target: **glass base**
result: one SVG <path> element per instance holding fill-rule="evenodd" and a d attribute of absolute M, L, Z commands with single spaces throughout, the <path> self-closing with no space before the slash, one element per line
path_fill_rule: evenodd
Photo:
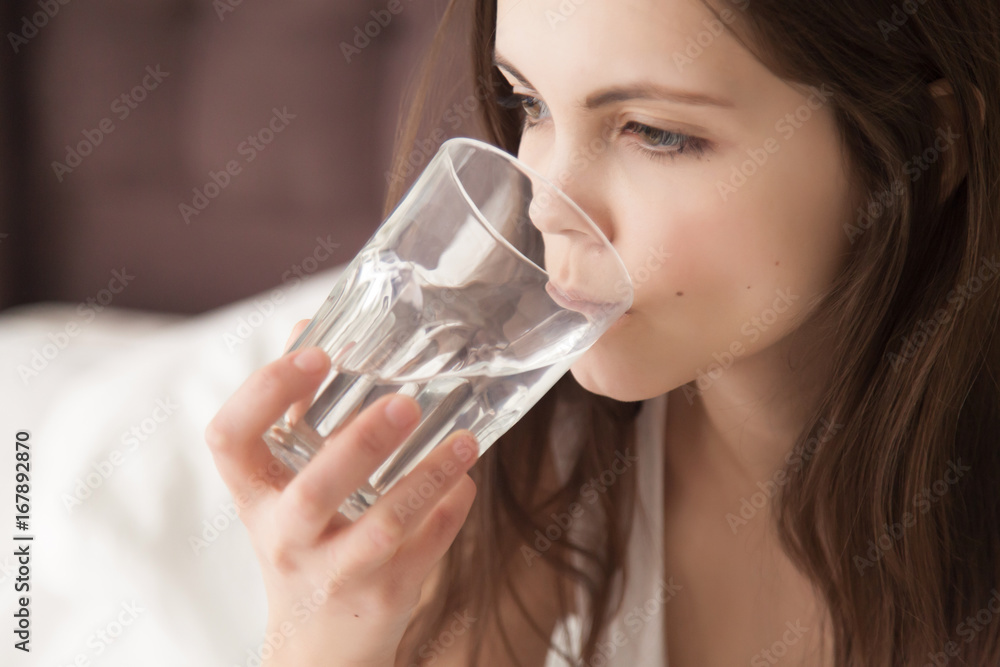
<path fill-rule="evenodd" d="M 339 508 L 338 511 L 351 521 L 355 521 L 361 517 L 373 503 L 377 500 L 379 496 L 368 484 L 364 488 L 360 488 L 346 498 Z"/>
<path fill-rule="evenodd" d="M 322 446 L 322 442 L 315 433 L 302 433 L 294 427 L 289 427 L 284 420 L 280 420 L 265 433 L 263 437 L 273 455 L 297 475 L 315 455 Z M 360 518 L 379 497 L 379 493 L 367 483 L 347 497 L 338 509 L 340 513 L 353 522 Z"/>
<path fill-rule="evenodd" d="M 300 433 L 297 429 L 289 427 L 283 419 L 273 425 L 263 436 L 272 454 L 296 474 L 300 472 L 322 446 L 315 434 L 311 437 L 307 434 Z"/>

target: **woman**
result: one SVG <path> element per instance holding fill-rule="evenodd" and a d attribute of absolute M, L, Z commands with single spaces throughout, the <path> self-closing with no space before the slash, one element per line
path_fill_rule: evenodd
<path fill-rule="evenodd" d="M 579 649 L 582 665 L 616 665 L 636 638 L 620 631 L 623 591 L 635 590 L 646 566 L 660 568 L 672 589 L 638 591 L 662 601 L 657 614 L 642 616 L 642 637 L 662 637 L 661 653 L 641 660 L 678 667 L 744 664 L 885 665 L 1000 665 L 1000 504 L 993 484 L 1000 475 L 1000 349 L 998 345 L 1000 246 L 1000 10 L 994 0 L 804 3 L 787 0 L 573 0 L 483 0 L 450 3 L 438 42 L 470 11 L 479 108 L 488 138 L 548 175 L 586 210 L 619 251 L 636 284 L 634 307 L 475 467 L 457 433 L 423 465 L 456 470 L 435 503 L 401 525 L 387 499 L 351 526 L 336 513 L 339 503 L 413 427 L 414 404 L 380 400 L 333 440 L 300 476 L 274 475 L 243 516 L 254 539 L 269 594 L 269 636 L 283 638 L 272 665 L 535 664 Z M 258 435 L 292 403 L 311 396 L 330 361 L 306 349 L 261 368 L 222 408 L 205 435 L 232 493 L 247 493 L 247 479 L 273 462 Z M 628 548 L 644 502 L 663 546 L 655 561 Z M 658 464 L 627 467 L 598 493 L 588 484 L 630 450 Z M 663 416 L 656 444 L 636 437 L 637 423 Z M 657 494 L 637 490 L 638 474 L 655 474 Z M 325 603 L 302 613 L 299 602 L 316 593 Z M 578 427 L 575 438 L 557 428 L 561 416 Z M 399 154 L 417 137 L 414 115 Z M 406 480 L 389 492 L 402 499 L 410 489 Z M 560 520 L 567 530 L 539 541 Z"/>

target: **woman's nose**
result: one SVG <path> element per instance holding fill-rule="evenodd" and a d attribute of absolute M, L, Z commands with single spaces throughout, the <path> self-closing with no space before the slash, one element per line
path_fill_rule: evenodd
<path fill-rule="evenodd" d="M 541 232 L 547 272 L 556 285 L 575 297 L 597 303 L 613 303 L 621 301 L 623 293 L 628 293 L 630 279 L 612 243 L 610 216 L 602 215 L 605 194 L 600 182 L 600 165 L 580 159 L 579 155 L 566 151 L 550 153 L 553 157 L 538 171 L 544 178 L 532 178 L 532 199 L 528 208 L 528 215 L 532 224 Z"/>
<path fill-rule="evenodd" d="M 601 243 L 613 241 L 611 228 L 600 204 L 602 194 L 596 167 L 593 160 L 587 160 L 583 153 L 569 148 L 554 153 L 538 171 L 544 179 L 532 179 L 533 198 L 529 207 L 529 215 L 533 224 L 544 234 L 569 236 L 582 235 Z"/>

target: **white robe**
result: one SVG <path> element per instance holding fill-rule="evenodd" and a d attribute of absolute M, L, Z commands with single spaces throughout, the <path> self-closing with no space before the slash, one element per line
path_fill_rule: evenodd
<path fill-rule="evenodd" d="M 634 525 L 628 548 L 630 575 L 621 609 L 604 632 L 600 645 L 605 660 L 595 657 L 591 667 L 638 667 L 667 665 L 666 639 L 662 631 L 664 607 L 680 589 L 680 585 L 663 576 L 663 438 L 668 395 L 664 394 L 643 402 L 636 424 L 637 464 L 637 502 L 633 517 Z M 554 644 L 579 660 L 583 629 L 581 619 L 584 615 L 582 591 L 578 591 L 577 612 L 557 625 L 553 635 Z M 565 667 L 568 663 L 554 650 L 550 650 L 544 667 Z M 569 453 L 555 459 L 562 475 L 568 474 Z M 617 585 L 622 585 L 620 576 Z"/>

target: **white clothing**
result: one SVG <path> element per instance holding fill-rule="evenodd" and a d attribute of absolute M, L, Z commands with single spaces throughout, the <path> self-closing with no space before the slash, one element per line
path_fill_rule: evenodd
<path fill-rule="evenodd" d="M 601 643 L 605 660 L 594 659 L 592 667 L 667 667 L 666 639 L 662 631 L 664 606 L 680 587 L 663 577 L 663 443 L 667 394 L 644 401 L 636 418 L 637 478 L 636 508 L 633 517 L 634 524 L 628 548 L 630 574 L 621 609 L 603 633 Z M 554 645 L 574 656 L 579 664 L 583 627 L 580 619 L 585 617 L 582 592 L 577 590 L 577 611 L 556 626 L 553 636 Z M 554 649 L 550 649 L 544 667 L 564 667 L 568 664 Z M 569 457 L 560 453 L 556 461 L 564 480 L 568 474 Z M 620 575 L 616 585 L 621 587 Z"/>

